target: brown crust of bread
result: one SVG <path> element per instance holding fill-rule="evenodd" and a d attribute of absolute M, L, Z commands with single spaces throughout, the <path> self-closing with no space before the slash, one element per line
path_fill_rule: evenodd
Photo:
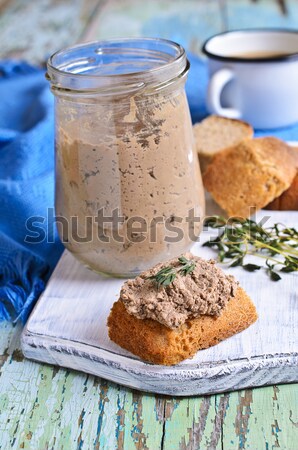
<path fill-rule="evenodd" d="M 267 205 L 266 209 L 275 210 L 287 210 L 298 211 L 298 171 L 297 171 L 296 175 L 290 187 L 279 196 Z M 298 170 L 298 168 L 298 147 L 292 147 L 295 151 L 296 161 L 296 166 Z"/>
<path fill-rule="evenodd" d="M 205 187 L 209 191 L 216 202 L 226 211 L 229 216 L 235 216 L 248 217 L 251 212 L 250 208 L 253 207 L 259 209 L 264 207 L 275 198 L 282 194 L 291 184 L 296 174 L 297 160 L 297 155 L 296 150 L 277 138 L 269 137 L 244 141 L 236 146 L 225 150 L 217 154 L 213 159 L 204 175 L 203 179 Z"/>
<path fill-rule="evenodd" d="M 231 299 L 219 317 L 203 315 L 195 319 L 189 320 L 183 325 L 176 330 L 170 329 L 156 321 L 149 319 L 141 320 L 128 313 L 122 301 L 115 302 L 108 318 L 109 336 L 115 343 L 146 361 L 156 364 L 169 365 L 173 365 L 193 356 L 198 350 L 210 347 L 231 336 L 244 330 L 257 320 L 257 313 L 254 305 L 249 297 L 242 288 L 238 288 L 236 296 Z"/>
<path fill-rule="evenodd" d="M 267 205 L 266 209 L 273 210 L 287 211 L 286 210 L 298 211 L 298 171 L 290 187 L 279 196 L 270 203 Z"/>
<path fill-rule="evenodd" d="M 243 140 L 249 139 L 253 139 L 254 130 L 248 123 L 238 119 L 231 119 L 215 115 L 211 115 L 202 121 L 194 125 L 193 129 L 197 153 L 198 151 L 200 165 L 202 174 L 204 173 L 215 155 L 219 152 L 224 150 L 232 145 L 236 145 Z M 227 131 L 228 133 L 228 143 L 227 140 Z M 210 138 L 212 142 L 208 142 Z"/>

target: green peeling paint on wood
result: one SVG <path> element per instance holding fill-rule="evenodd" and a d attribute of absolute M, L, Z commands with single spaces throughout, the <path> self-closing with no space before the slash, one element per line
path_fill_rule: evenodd
<path fill-rule="evenodd" d="M 54 51 L 58 50 L 62 47 L 76 43 L 80 38 L 85 29 L 86 25 L 92 18 L 93 14 L 95 14 L 100 3 L 100 0 L 43 0 L 33 1 L 13 0 L 3 5 L 0 17 L 0 25 L 1 41 L 0 58 L 23 58 L 31 62 L 38 63 L 43 63 Z"/>
<path fill-rule="evenodd" d="M 31 450 L 70 450 L 74 449 L 87 450 L 97 449 L 114 450 L 157 449 L 170 450 L 271 450 L 275 449 L 288 450 L 297 450 L 298 434 L 298 384 L 274 386 L 211 396 L 187 398 L 175 398 L 141 393 L 88 375 L 64 369 L 23 360 L 18 345 L 19 327 L 15 328 L 6 323 L 0 323 L 0 360 L 3 364 L 0 370 L 0 449 L 4 450 L 21 448 Z"/>
<path fill-rule="evenodd" d="M 297 422 L 298 418 L 298 388 L 297 384 L 287 385 L 273 386 L 251 390 L 247 390 L 233 393 L 229 395 L 229 404 L 224 422 L 224 438 L 223 440 L 224 448 L 230 449 L 252 449 L 269 450 L 277 448 L 287 450 L 297 450 L 298 428 Z"/>

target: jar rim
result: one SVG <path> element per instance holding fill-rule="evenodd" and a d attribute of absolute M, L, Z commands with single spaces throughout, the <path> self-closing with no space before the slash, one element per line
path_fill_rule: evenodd
<path fill-rule="evenodd" d="M 132 38 L 114 39 L 93 41 L 64 48 L 55 52 L 47 61 L 47 77 L 51 84 L 52 89 L 79 91 L 83 92 L 100 91 L 139 89 L 154 85 L 160 85 L 182 75 L 188 71 L 188 63 L 184 48 L 178 43 L 166 39 L 158 38 Z M 141 70 L 125 69 L 126 62 L 131 64 L 135 63 L 140 65 Z"/>

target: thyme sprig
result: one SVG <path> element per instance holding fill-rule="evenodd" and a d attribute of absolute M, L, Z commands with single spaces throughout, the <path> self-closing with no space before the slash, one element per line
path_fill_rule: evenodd
<path fill-rule="evenodd" d="M 158 288 L 163 287 L 169 286 L 174 280 L 178 274 L 185 276 L 191 273 L 195 268 L 195 262 L 191 260 L 188 260 L 186 257 L 182 256 L 178 258 L 180 265 L 176 267 L 168 266 L 164 267 L 153 276 L 148 277 L 148 279 L 152 280 L 156 283 Z"/>
<path fill-rule="evenodd" d="M 278 222 L 271 227 L 265 227 L 250 219 L 226 219 L 220 216 L 213 216 L 205 220 L 205 226 L 222 229 L 219 235 L 215 238 L 203 244 L 203 246 L 214 248 L 218 253 L 218 258 L 220 262 L 228 262 L 231 267 L 241 266 L 247 271 L 252 272 L 264 268 L 272 281 L 280 281 L 281 275 L 276 271 L 288 273 L 298 271 L 298 231 L 292 227 L 286 227 Z M 265 266 L 248 263 L 245 264 L 245 258 L 249 255 L 256 256 L 265 259 Z"/>

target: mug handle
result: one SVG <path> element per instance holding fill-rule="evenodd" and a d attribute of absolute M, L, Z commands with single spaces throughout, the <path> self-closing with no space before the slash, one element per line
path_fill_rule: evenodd
<path fill-rule="evenodd" d="M 207 100 L 207 105 L 208 109 L 211 113 L 234 119 L 241 119 L 241 113 L 239 110 L 232 108 L 228 108 L 222 107 L 220 99 L 222 91 L 228 82 L 235 78 L 235 74 L 232 70 L 225 68 L 219 70 L 212 75 L 208 85 Z"/>

